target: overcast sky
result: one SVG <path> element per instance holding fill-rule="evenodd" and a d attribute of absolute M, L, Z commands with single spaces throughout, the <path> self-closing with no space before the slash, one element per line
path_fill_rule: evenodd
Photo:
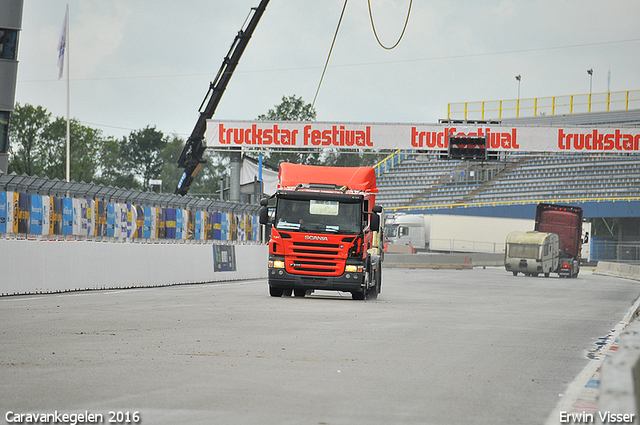
<path fill-rule="evenodd" d="M 414 0 L 406 33 L 397 48 L 385 51 L 376 41 L 370 22 L 367 0 L 349 0 L 324 81 L 315 104 L 318 121 L 434 123 L 447 116 L 447 103 L 517 98 L 519 90 L 515 75 L 521 75 L 521 98 L 589 93 L 589 69 L 593 69 L 593 92 L 640 90 L 640 2 L 636 0 L 542 0 L 536 1 Z M 66 75 L 58 81 L 57 48 L 67 3 L 70 8 L 70 116 L 117 138 L 150 125 L 166 133 L 188 137 L 197 121 L 198 109 L 235 36 L 257 0 L 24 0 L 16 101 L 44 107 L 55 116 L 66 116 Z M 253 120 L 280 102 L 283 95 L 297 95 L 312 103 L 343 6 L 343 0 L 271 0 L 213 118 Z M 410 0 L 370 0 L 380 41 L 391 46 L 401 33 Z"/>

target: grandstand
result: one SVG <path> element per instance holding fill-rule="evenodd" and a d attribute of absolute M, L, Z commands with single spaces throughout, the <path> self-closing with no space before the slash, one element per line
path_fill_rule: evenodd
<path fill-rule="evenodd" d="M 482 163 L 442 159 L 439 152 L 404 151 L 393 156 L 398 159 L 384 161 L 378 167 L 378 203 L 390 210 L 443 207 L 456 205 L 536 202 L 540 200 L 565 200 L 569 199 L 598 200 L 640 197 L 640 153 L 521 153 L 503 154 L 499 161 Z M 501 126 L 571 126 L 590 125 L 624 127 L 640 127 L 640 109 L 546 116 L 502 119 Z"/>
<path fill-rule="evenodd" d="M 387 208 L 443 206 L 453 204 L 459 204 L 536 201 L 542 199 L 546 200 L 624 198 L 640 196 L 640 154 L 622 154 L 582 153 L 515 154 L 507 156 L 499 163 L 473 163 L 441 159 L 437 154 L 410 153 L 397 165 L 379 176 L 377 202 Z"/>
<path fill-rule="evenodd" d="M 640 264 L 640 153 L 531 153 L 523 152 L 502 154 L 498 161 L 476 162 L 444 159 L 441 152 L 399 151 L 376 166 L 379 193 L 375 200 L 389 213 L 401 212 L 431 214 L 451 214 L 501 217 L 534 218 L 536 204 L 542 201 L 582 206 L 585 219 L 600 225 L 592 228 L 591 261 L 619 261 Z M 519 118 L 501 120 L 501 126 L 557 126 L 640 127 L 640 109 L 621 111 Z"/>

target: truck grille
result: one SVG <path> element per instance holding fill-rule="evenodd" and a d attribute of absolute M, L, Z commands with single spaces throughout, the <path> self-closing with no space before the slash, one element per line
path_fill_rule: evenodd
<path fill-rule="evenodd" d="M 316 273 L 324 275 L 338 275 L 342 274 L 344 261 L 340 261 L 339 255 L 340 253 L 340 245 L 336 244 L 317 242 L 292 242 L 292 251 L 286 262 L 287 271 L 291 273 Z"/>

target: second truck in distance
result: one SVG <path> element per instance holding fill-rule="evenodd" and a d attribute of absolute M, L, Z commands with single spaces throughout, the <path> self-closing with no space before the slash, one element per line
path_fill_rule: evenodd
<path fill-rule="evenodd" d="M 536 276 L 541 273 L 548 277 L 551 272 L 558 273 L 560 277 L 575 278 L 579 275 L 582 245 L 582 224 L 583 212 L 581 207 L 543 203 L 539 203 L 536 208 L 535 227 L 533 232 L 514 232 L 508 235 L 505 250 L 505 267 L 507 271 L 513 272 L 514 276 L 520 272 L 526 275 Z"/>

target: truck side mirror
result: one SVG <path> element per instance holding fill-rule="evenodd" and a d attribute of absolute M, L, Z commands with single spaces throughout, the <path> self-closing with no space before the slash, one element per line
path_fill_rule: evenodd
<path fill-rule="evenodd" d="M 262 207 L 266 207 L 268 204 L 269 198 L 264 197 L 260 199 L 260 204 Z"/>
<path fill-rule="evenodd" d="M 268 207 L 266 206 L 262 206 L 259 211 L 259 223 L 264 225 L 269 224 L 269 214 Z M 262 201 L 261 199 L 261 203 L 262 205 Z"/>
<path fill-rule="evenodd" d="M 373 231 L 379 231 L 380 225 L 380 218 L 378 214 L 374 212 L 370 216 L 370 230 Z"/>
<path fill-rule="evenodd" d="M 372 212 L 376 213 L 380 213 L 384 210 L 383 209 L 380 205 L 374 205 L 372 208 Z"/>

